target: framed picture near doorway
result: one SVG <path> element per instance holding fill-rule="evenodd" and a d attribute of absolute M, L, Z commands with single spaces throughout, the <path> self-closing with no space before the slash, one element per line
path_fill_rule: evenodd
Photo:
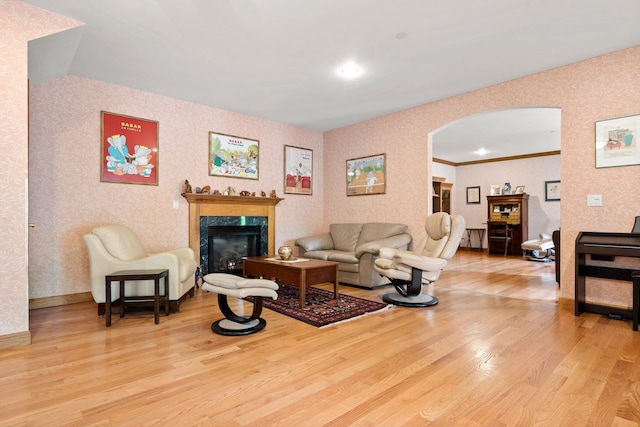
<path fill-rule="evenodd" d="M 473 186 L 471 187 L 467 187 L 466 190 L 466 203 L 469 204 L 480 204 L 481 202 L 481 195 L 480 186 Z"/>
<path fill-rule="evenodd" d="M 599 121 L 595 123 L 595 132 L 596 136 L 595 147 L 596 151 L 595 162 L 595 168 L 601 168 L 619 166 L 637 165 L 640 164 L 640 152 L 638 138 L 640 131 L 640 115 L 632 116 L 614 119 Z"/>
<path fill-rule="evenodd" d="M 385 169 L 386 153 L 346 160 L 346 178 L 347 196 L 385 194 L 386 190 L 386 176 Z"/>
<path fill-rule="evenodd" d="M 545 201 L 560 201 L 561 193 L 561 188 L 559 179 L 552 181 L 545 181 Z"/>

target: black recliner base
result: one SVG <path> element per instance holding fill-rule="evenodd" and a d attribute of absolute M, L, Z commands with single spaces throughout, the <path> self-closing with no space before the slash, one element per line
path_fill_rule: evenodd
<path fill-rule="evenodd" d="M 383 301 L 390 304 L 407 307 L 427 307 L 436 305 L 439 301 L 437 298 L 427 294 L 422 294 L 415 296 L 406 297 L 401 295 L 398 293 L 389 293 L 382 296 Z"/>
<path fill-rule="evenodd" d="M 427 307 L 436 305 L 439 301 L 436 297 L 426 294 L 421 293 L 422 289 L 422 271 L 412 267 L 412 277 L 411 281 L 396 279 L 390 279 L 397 291 L 397 293 L 387 293 L 382 296 L 383 301 L 395 305 L 407 307 Z"/>
<path fill-rule="evenodd" d="M 266 325 L 266 321 L 260 317 L 263 305 L 263 300 L 261 296 L 254 296 L 254 304 L 251 316 L 240 316 L 234 313 L 230 307 L 228 301 L 227 296 L 222 294 L 218 294 L 218 304 L 221 311 L 225 316 L 225 318 L 212 323 L 211 329 L 215 334 L 230 336 L 240 336 L 252 334 L 260 331 L 264 329 Z"/>

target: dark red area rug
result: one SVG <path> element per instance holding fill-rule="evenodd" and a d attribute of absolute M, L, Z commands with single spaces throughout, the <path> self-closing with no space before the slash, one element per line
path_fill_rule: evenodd
<path fill-rule="evenodd" d="M 263 298 L 263 306 L 277 312 L 317 327 L 321 327 L 352 319 L 387 309 L 392 306 L 382 302 L 368 300 L 343 294 L 339 294 L 339 299 L 335 300 L 333 291 L 310 287 L 306 291 L 306 305 L 303 309 L 299 307 L 299 290 L 297 286 L 283 284 L 279 284 L 278 299 L 274 300 L 267 298 Z"/>

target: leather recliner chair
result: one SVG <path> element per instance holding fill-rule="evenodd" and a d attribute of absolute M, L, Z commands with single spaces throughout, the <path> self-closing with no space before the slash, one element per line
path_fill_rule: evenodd
<path fill-rule="evenodd" d="M 444 212 L 439 212 L 428 216 L 425 223 L 426 236 L 416 245 L 413 251 L 406 251 L 389 248 L 381 248 L 379 257 L 375 262 L 375 270 L 380 274 L 390 280 L 398 292 L 383 295 L 383 300 L 388 303 L 402 306 L 415 307 L 422 307 L 433 306 L 439 302 L 437 298 L 431 295 L 422 293 L 422 284 L 430 285 L 436 281 L 447 264 L 447 261 L 453 257 L 458 248 L 465 229 L 465 221 L 463 217 L 458 215 L 450 215 Z"/>

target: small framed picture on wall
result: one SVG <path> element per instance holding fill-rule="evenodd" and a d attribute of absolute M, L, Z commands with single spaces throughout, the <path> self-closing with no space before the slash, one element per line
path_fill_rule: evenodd
<path fill-rule="evenodd" d="M 466 187 L 466 203 L 469 204 L 479 204 L 482 202 L 480 201 L 481 195 L 480 186 L 474 186 L 470 187 Z"/>
<path fill-rule="evenodd" d="M 561 184 L 559 180 L 555 180 L 553 181 L 545 181 L 545 201 L 560 201 L 561 197 Z"/>

